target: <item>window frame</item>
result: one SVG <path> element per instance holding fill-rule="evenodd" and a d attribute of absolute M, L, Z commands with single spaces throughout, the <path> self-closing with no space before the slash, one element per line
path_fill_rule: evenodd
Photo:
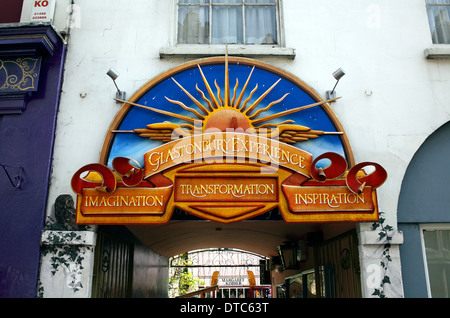
<path fill-rule="evenodd" d="M 209 22 L 208 39 L 208 43 L 204 44 L 182 43 L 178 43 L 178 27 L 175 27 L 175 41 L 176 45 L 223 45 L 226 43 L 212 43 L 212 33 L 213 7 L 242 7 L 242 37 L 243 43 L 231 44 L 229 45 L 254 46 L 260 45 L 263 46 L 269 46 L 282 47 L 282 39 L 283 39 L 281 31 L 281 10 L 280 8 L 281 4 L 281 0 L 273 0 L 276 2 L 272 4 L 268 3 L 264 4 L 256 3 L 246 3 L 246 0 L 242 0 L 242 3 L 213 3 L 212 0 L 207 0 L 210 2 L 205 4 L 187 3 L 178 3 L 178 0 L 175 0 L 175 21 L 178 22 L 179 14 L 179 6 L 188 6 L 209 7 Z M 257 7 L 259 6 L 271 6 L 275 7 L 276 32 L 277 38 L 277 43 L 269 44 L 246 44 L 246 7 Z"/>
<path fill-rule="evenodd" d="M 431 22 L 429 18 L 428 8 L 436 6 L 448 6 L 448 4 L 438 4 L 428 3 L 427 0 L 424 0 L 425 12 L 427 17 L 428 27 L 431 42 L 431 46 L 424 50 L 424 54 L 425 58 L 430 60 L 441 59 L 450 59 L 450 44 L 440 43 L 433 43 L 433 31 L 431 27 Z"/>
<path fill-rule="evenodd" d="M 171 9 L 172 13 L 169 17 L 171 33 L 169 40 L 166 46 L 160 47 L 159 56 L 161 59 L 184 58 L 195 59 L 216 56 L 225 54 L 226 44 L 178 44 L 177 38 L 178 34 L 178 0 L 171 1 Z M 283 12 L 284 6 L 283 0 L 277 0 L 278 4 L 278 35 L 279 37 L 277 45 L 271 44 L 259 45 L 251 44 L 253 45 L 231 44 L 228 45 L 228 51 L 229 55 L 239 56 L 251 58 L 279 58 L 291 60 L 296 58 L 296 50 L 286 46 L 284 20 Z"/>
<path fill-rule="evenodd" d="M 428 298 L 433 298 L 432 294 L 429 274 L 428 263 L 426 252 L 425 240 L 424 235 L 424 231 L 441 231 L 443 230 L 450 231 L 450 223 L 431 223 L 427 224 L 419 224 L 421 243 L 422 251 L 422 255 L 424 264 L 425 276 L 427 291 Z"/>
<path fill-rule="evenodd" d="M 434 45 L 445 45 L 450 46 L 450 43 L 434 43 L 434 39 L 433 32 L 437 31 L 436 30 L 436 26 L 434 22 L 433 21 L 434 29 L 432 29 L 432 21 L 430 21 L 429 10 L 430 7 L 448 7 L 449 13 L 450 15 L 450 3 L 445 3 L 441 4 L 437 3 L 428 3 L 428 0 L 425 0 L 425 5 L 430 33 L 431 38 Z M 448 35 L 450 38 L 450 31 Z"/>

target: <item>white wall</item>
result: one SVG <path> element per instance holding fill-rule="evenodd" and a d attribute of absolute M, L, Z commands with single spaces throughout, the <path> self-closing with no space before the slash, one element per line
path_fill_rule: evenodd
<path fill-rule="evenodd" d="M 396 212 L 398 193 L 405 170 L 413 154 L 426 137 L 442 124 L 449 120 L 450 107 L 445 102 L 450 95 L 444 87 L 449 84 L 450 62 L 426 60 L 423 53 L 425 49 L 432 46 L 424 0 L 372 1 L 351 0 L 333 1 L 324 0 L 314 1 L 284 0 L 287 45 L 297 48 L 297 56 L 291 67 L 292 72 L 310 84 L 321 94 L 332 87 L 334 80 L 329 74 L 340 66 L 348 73 L 340 82 L 337 88 L 338 95 L 343 97 L 332 107 L 347 133 L 354 152 L 356 162 L 369 161 L 377 162 L 387 169 L 389 176 L 388 180 L 379 190 L 381 210 L 391 213 Z M 372 92 L 370 96 L 366 95 L 366 90 Z M 294 30 L 290 31 L 290 25 L 294 25 Z"/>
<path fill-rule="evenodd" d="M 379 163 L 389 172 L 388 181 L 378 190 L 380 210 L 387 213 L 388 223 L 396 227 L 396 213 L 398 197 L 404 172 L 413 155 L 427 136 L 450 119 L 449 88 L 450 60 L 429 60 L 424 57 L 424 50 L 432 46 L 424 0 L 315 0 L 283 0 L 284 23 L 286 46 L 296 50 L 296 59 L 260 58 L 264 61 L 286 70 L 301 78 L 325 98 L 325 91 L 331 89 L 335 82 L 331 73 L 341 66 L 346 72 L 336 89 L 341 99 L 332 107 L 347 133 L 357 162 L 372 161 Z M 98 161 L 106 132 L 120 106 L 113 101 L 115 87 L 106 73 L 111 66 L 121 73 L 116 83 L 129 96 L 148 80 L 165 71 L 184 62 L 184 58 L 170 59 L 159 59 L 159 49 L 173 44 L 175 25 L 175 0 L 113 0 L 105 1 L 75 0 L 77 22 L 70 31 L 63 89 L 58 120 L 48 213 L 52 215 L 52 205 L 57 196 L 64 193 L 72 194 L 70 180 L 75 171 L 86 164 Z M 61 9 L 56 12 L 55 20 L 67 21 L 67 12 Z"/>
<path fill-rule="evenodd" d="M 85 0 L 75 2 L 79 15 L 79 25 L 70 30 L 64 82 L 61 99 L 56 136 L 52 180 L 49 199 L 50 205 L 60 193 L 71 193 L 70 180 L 75 172 L 87 163 L 98 162 L 105 135 L 120 105 L 113 100 L 116 90 L 113 83 L 106 73 L 111 67 L 120 72 L 117 82 L 121 90 L 125 90 L 128 97 L 148 80 L 178 63 L 174 61 L 159 61 L 159 47 L 166 45 L 169 35 L 168 27 L 172 11 L 171 1 L 149 1 L 145 0 L 121 1 L 108 1 L 108 6 L 103 2 Z"/>

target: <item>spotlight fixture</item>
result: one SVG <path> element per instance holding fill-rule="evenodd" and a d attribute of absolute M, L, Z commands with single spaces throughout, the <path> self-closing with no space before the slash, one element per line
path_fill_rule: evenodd
<path fill-rule="evenodd" d="M 339 81 L 345 74 L 344 70 L 340 68 L 334 72 L 332 73 L 333 77 L 337 80 L 336 83 L 331 91 L 326 91 L 326 95 L 327 99 L 331 99 L 336 97 L 336 94 L 335 89 Z"/>
<path fill-rule="evenodd" d="M 126 96 L 126 92 L 120 90 L 115 80 L 117 79 L 120 74 L 118 72 L 111 68 L 106 74 L 112 79 L 117 90 L 116 95 L 116 99 L 118 99 L 125 100 Z"/>
<path fill-rule="evenodd" d="M 306 261 L 305 246 L 305 241 L 298 241 L 294 242 L 290 241 L 286 241 L 284 244 L 277 247 L 278 254 L 281 260 L 281 263 L 283 270 L 290 269 L 297 269 L 300 261 Z"/>

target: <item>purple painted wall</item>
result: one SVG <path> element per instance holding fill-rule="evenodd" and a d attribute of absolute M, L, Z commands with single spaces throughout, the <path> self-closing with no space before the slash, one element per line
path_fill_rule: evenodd
<path fill-rule="evenodd" d="M 22 114 L 10 114 L 0 115 L 0 164 L 12 166 L 21 165 L 23 169 L 20 189 L 13 187 L 4 170 L 0 167 L 0 297 L 28 298 L 36 297 L 37 283 L 39 275 L 40 251 L 40 238 L 45 219 L 48 189 L 52 159 L 54 137 L 62 77 L 65 52 L 65 46 L 52 28 L 39 26 L 53 45 L 51 50 L 36 50 L 36 54 L 43 56 L 39 79 L 38 91 L 32 93 Z M 4 46 L 0 41 L 0 59 L 8 47 L 9 53 L 13 47 L 20 48 L 21 39 Z M 16 39 L 18 28 L 10 29 L 1 28 L 0 35 L 9 35 L 11 39 Z M 38 27 L 23 28 L 20 33 L 31 34 L 36 31 Z M 8 168 L 11 175 L 15 176 L 15 168 Z M 0 107 L 4 101 L 0 92 Z M 20 53 L 19 48 L 16 54 Z"/>

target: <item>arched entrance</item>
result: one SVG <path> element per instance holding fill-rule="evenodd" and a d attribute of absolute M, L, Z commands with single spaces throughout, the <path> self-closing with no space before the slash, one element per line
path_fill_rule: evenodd
<path fill-rule="evenodd" d="M 314 90 L 292 74 L 259 61 L 225 56 L 189 62 L 166 72 L 148 82 L 124 103 L 107 133 L 99 164 L 87 165 L 75 174 L 71 185 L 78 195 L 77 222 L 83 224 L 124 225 L 133 236 L 154 252 L 168 258 L 193 250 L 207 248 L 235 248 L 254 252 L 274 260 L 273 270 L 279 263 L 279 246 L 302 242 L 305 256 L 302 265 L 305 270 L 315 270 L 318 285 L 326 283 L 321 280 L 336 274 L 342 257 L 334 257 L 338 265 L 324 269 L 326 254 L 344 255 L 344 261 L 354 265 L 358 258 L 354 241 L 344 248 L 333 247 L 325 252 L 325 243 L 341 234 L 355 229 L 355 222 L 378 221 L 376 190 L 386 179 L 385 171 L 373 162 L 354 165 L 352 152 L 344 131 L 329 105 L 333 100 L 324 101 Z M 278 279 L 272 278 L 272 285 L 283 285 L 286 275 L 298 273 L 301 268 L 297 267 L 290 272 L 285 271 Z M 364 174 L 364 165 L 373 165 L 377 168 L 373 174 Z M 345 284 L 359 284 L 356 278 Z M 82 177 L 83 172 L 89 172 L 88 177 Z M 347 296 L 358 296 L 357 292 Z M 353 266 L 355 274 L 358 266 Z"/>
<path fill-rule="evenodd" d="M 170 259 L 169 285 L 169 297 L 180 297 L 187 298 L 199 295 L 202 298 L 271 298 L 271 292 L 270 277 L 268 268 L 269 260 L 263 256 L 251 252 L 230 248 L 212 248 L 208 249 L 196 250 L 176 256 Z"/>
<path fill-rule="evenodd" d="M 448 163 L 450 156 L 450 122 L 447 122 L 426 139 L 414 156 L 409 165 L 402 183 L 398 206 L 398 218 L 399 228 L 404 234 L 405 242 L 400 248 L 400 253 L 402 264 L 402 274 L 405 293 L 405 297 L 411 298 L 424 297 L 449 297 L 450 284 L 446 278 L 449 274 L 447 245 L 450 233 L 450 219 L 449 215 L 450 205 L 448 194 L 448 185 L 450 181 L 450 170 Z"/>

